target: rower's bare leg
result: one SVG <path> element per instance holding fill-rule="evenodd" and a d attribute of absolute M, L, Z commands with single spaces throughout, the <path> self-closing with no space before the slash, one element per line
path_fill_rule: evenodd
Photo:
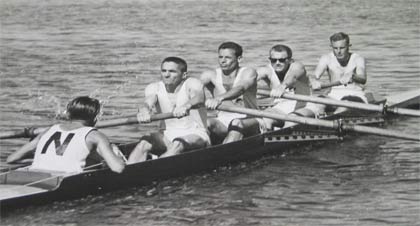
<path fill-rule="evenodd" d="M 255 134 L 259 131 L 259 122 L 254 118 L 244 118 L 242 119 L 236 119 L 232 120 L 229 126 L 228 134 L 227 135 L 223 142 L 224 144 L 240 140 L 246 135 L 250 135 Z"/>
<path fill-rule="evenodd" d="M 285 122 L 281 120 L 276 120 L 268 118 L 262 118 L 264 124 L 263 128 L 267 131 L 270 131 L 275 129 L 275 127 L 276 127 L 280 128 L 284 126 Z M 284 116 L 284 112 L 278 108 L 269 108 L 263 111 L 266 112 L 279 114 L 283 114 Z"/>
<path fill-rule="evenodd" d="M 224 125 L 218 119 L 212 118 L 207 120 L 207 126 L 210 132 L 213 133 L 214 133 L 218 136 L 225 136 L 227 134 L 228 130 L 228 128 Z"/>
<path fill-rule="evenodd" d="M 158 157 L 161 158 L 162 158 L 175 155 L 181 153 L 183 149 L 184 150 L 185 147 L 184 143 L 179 140 L 174 140 L 170 146 L 169 147 L 167 151 L 160 156 Z"/>
<path fill-rule="evenodd" d="M 141 140 L 136 146 L 131 153 L 127 161 L 127 164 L 131 164 L 133 163 L 146 161 L 147 158 L 147 154 L 152 150 L 152 144 L 145 140 Z"/>
<path fill-rule="evenodd" d="M 166 157 L 178 154 L 188 150 L 196 149 L 205 147 L 208 145 L 208 141 L 207 141 L 200 136 L 194 134 L 190 134 L 182 137 L 176 138 L 173 141 L 166 152 L 160 156 L 160 158 L 165 157 Z"/>
<path fill-rule="evenodd" d="M 212 140 L 212 142 L 217 143 L 221 143 L 226 136 L 228 132 L 228 128 L 221 122 L 218 119 L 214 118 L 211 118 L 207 119 L 207 127 L 210 132 L 211 136 L 213 137 Z M 213 140 L 213 138 L 214 138 L 216 139 Z"/>
<path fill-rule="evenodd" d="M 301 108 L 289 114 L 294 115 L 305 117 L 310 117 L 315 118 L 315 112 L 309 109 L 305 108 Z"/>

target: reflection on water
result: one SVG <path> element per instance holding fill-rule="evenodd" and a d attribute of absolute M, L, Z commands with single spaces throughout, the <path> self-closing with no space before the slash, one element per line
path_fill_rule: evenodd
<path fill-rule="evenodd" d="M 6 0 L 0 4 L 1 35 L 0 88 L 0 128 L 4 131 L 18 130 L 26 126 L 49 125 L 59 118 L 71 98 L 81 95 L 91 95 L 100 99 L 104 106 L 104 117 L 133 114 L 142 100 L 144 86 L 159 79 L 160 60 L 167 56 L 176 55 L 187 59 L 191 76 L 198 76 L 201 71 L 217 65 L 216 50 L 221 41 L 234 40 L 244 47 L 244 65 L 254 66 L 265 64 L 268 50 L 273 44 L 282 43 L 290 45 L 294 51 L 294 58 L 304 63 L 310 75 L 321 55 L 329 51 L 328 36 L 335 32 L 344 31 L 351 35 L 352 50 L 366 57 L 368 64 L 368 90 L 387 95 L 420 87 L 419 75 L 420 67 L 420 42 L 418 1 L 362 1 L 354 0 L 342 2 L 298 0 L 274 1 L 145 1 L 48 1 Z M 2 219 L 3 224 L 34 225 L 79 225 L 279 225 L 415 225 L 419 220 L 419 147 L 418 143 L 368 136 L 354 140 L 285 156 L 273 156 L 202 174 L 163 182 L 140 188 L 134 188 L 68 202 L 60 202 L 41 207 L 34 207 L 19 211 Z M 112 127 L 103 131 L 114 141 L 123 142 L 136 140 L 140 135 L 156 127 L 153 125 Z M 391 124 L 390 128 L 419 134 L 418 119 L 407 118 Z M 22 140 L 2 140 L 0 144 L 2 162 L 8 154 L 26 141 Z"/>

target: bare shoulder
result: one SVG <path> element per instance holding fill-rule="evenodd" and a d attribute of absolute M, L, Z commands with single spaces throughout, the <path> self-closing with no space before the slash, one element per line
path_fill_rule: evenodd
<path fill-rule="evenodd" d="M 202 73 L 200 76 L 200 80 L 203 82 L 201 83 L 207 84 L 211 81 L 216 77 L 216 71 L 214 70 L 207 70 L 203 72 Z"/>
<path fill-rule="evenodd" d="M 365 58 L 360 55 L 356 53 L 352 53 L 353 56 L 355 61 L 360 62 L 364 62 L 365 60 Z"/>
<path fill-rule="evenodd" d="M 157 89 L 158 87 L 159 82 L 151 82 L 153 83 L 149 83 L 146 87 L 146 89 L 152 89 L 150 90 L 154 89 Z"/>
<path fill-rule="evenodd" d="M 146 96 L 151 95 L 152 95 L 158 92 L 159 86 L 158 87 L 159 83 L 160 82 L 155 82 L 148 84 L 145 89 L 145 94 Z"/>
<path fill-rule="evenodd" d="M 87 135 L 85 139 L 87 144 L 94 145 L 98 144 L 100 142 L 104 142 L 102 141 L 109 142 L 109 140 L 106 135 L 99 131 L 95 129 L 92 129 Z"/>
<path fill-rule="evenodd" d="M 270 66 L 264 65 L 262 66 L 257 67 L 256 71 L 258 75 L 266 75 L 270 73 L 271 71 L 269 67 Z"/>
<path fill-rule="evenodd" d="M 185 82 L 188 87 L 194 87 L 201 86 L 199 87 L 203 86 L 203 82 L 199 79 L 194 77 L 188 77 L 188 78 Z"/>
<path fill-rule="evenodd" d="M 331 57 L 334 55 L 330 53 L 327 54 L 325 54 L 320 57 L 320 62 L 329 62 L 333 60 L 335 58 Z"/>
<path fill-rule="evenodd" d="M 300 62 L 298 61 L 294 61 L 290 66 L 290 70 L 291 70 L 298 73 L 302 73 L 306 72 L 305 66 Z"/>
<path fill-rule="evenodd" d="M 256 69 L 255 69 L 252 67 L 245 67 L 244 71 L 241 73 L 245 76 L 250 77 L 255 77 L 257 76 L 257 72 Z"/>

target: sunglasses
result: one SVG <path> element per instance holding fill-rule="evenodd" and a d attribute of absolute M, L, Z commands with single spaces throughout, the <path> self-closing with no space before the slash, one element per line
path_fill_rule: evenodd
<path fill-rule="evenodd" d="M 284 63 L 289 59 L 287 58 L 273 58 L 269 57 L 270 62 L 272 63 L 276 63 L 278 60 L 280 63 Z"/>

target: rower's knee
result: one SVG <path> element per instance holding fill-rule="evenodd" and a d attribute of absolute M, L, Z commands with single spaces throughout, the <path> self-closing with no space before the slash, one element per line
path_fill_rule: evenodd
<path fill-rule="evenodd" d="M 233 119 L 230 123 L 228 129 L 228 131 L 236 131 L 242 133 L 244 129 L 245 126 L 244 125 L 243 121 L 240 119 Z"/>
<path fill-rule="evenodd" d="M 188 146 L 188 144 L 184 139 L 180 138 L 175 138 L 172 142 L 172 143 L 166 152 L 160 156 L 160 158 L 167 157 L 179 154 L 180 153 L 185 150 Z"/>
<path fill-rule="evenodd" d="M 152 148 L 152 144 L 145 140 L 141 140 L 132 151 L 130 154 L 128 159 L 127 162 L 129 164 L 137 162 L 145 161 L 147 157 L 147 155 L 150 151 Z"/>
<path fill-rule="evenodd" d="M 297 109 L 297 110 L 289 114 L 303 117 L 310 117 L 314 118 L 316 114 L 312 109 L 304 108 L 300 108 L 302 109 Z"/>

